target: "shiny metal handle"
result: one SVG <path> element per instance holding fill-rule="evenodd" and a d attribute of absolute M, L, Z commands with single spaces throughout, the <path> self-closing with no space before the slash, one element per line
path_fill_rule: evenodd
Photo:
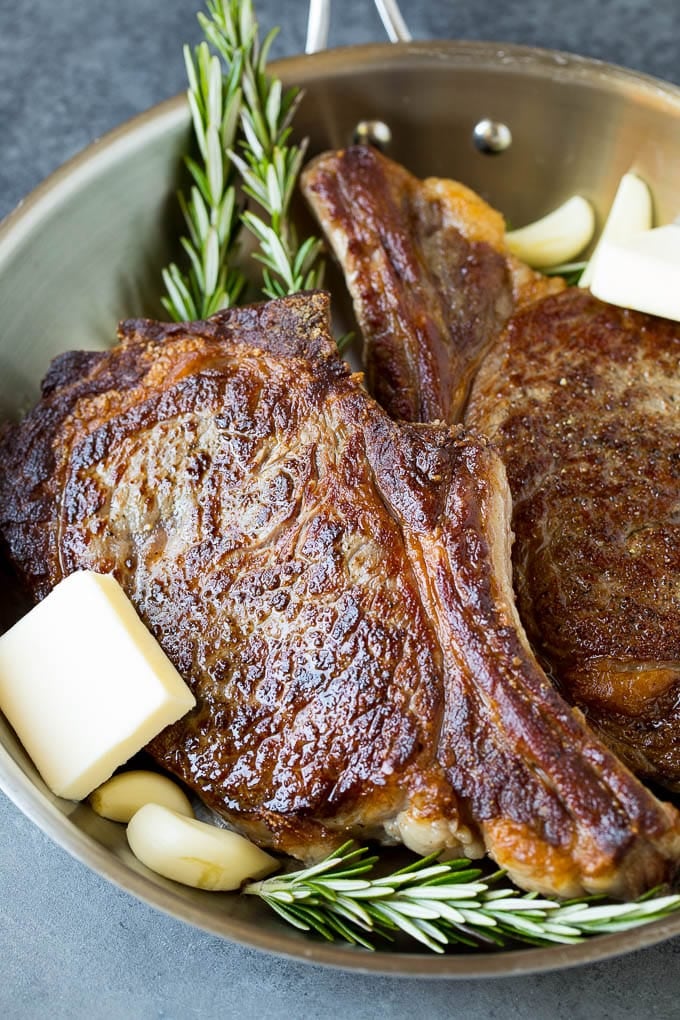
<path fill-rule="evenodd" d="M 308 54 L 316 53 L 327 48 L 330 19 L 330 0 L 310 0 L 305 51 Z"/>
<path fill-rule="evenodd" d="M 379 15 L 382 21 L 384 27 L 391 42 L 406 42 L 411 41 L 412 36 L 406 25 L 396 0 L 374 0 Z"/>
<path fill-rule="evenodd" d="M 310 0 L 305 51 L 308 55 L 327 48 L 330 22 L 330 0 Z M 396 0 L 374 0 L 380 18 L 391 42 L 410 41 L 412 37 L 403 18 Z"/>

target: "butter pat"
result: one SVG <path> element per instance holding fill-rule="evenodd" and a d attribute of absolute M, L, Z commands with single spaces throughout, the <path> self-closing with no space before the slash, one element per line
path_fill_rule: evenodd
<path fill-rule="evenodd" d="M 635 174 L 628 172 L 621 179 L 608 216 L 603 228 L 600 238 L 580 279 L 579 286 L 584 288 L 590 286 L 593 276 L 595 264 L 603 244 L 607 242 L 624 240 L 640 232 L 650 230 L 653 224 L 653 209 L 651 192 L 645 182 Z"/>
<path fill-rule="evenodd" d="M 112 576 L 82 570 L 69 576 L 0 639 L 0 706 L 49 788 L 58 796 L 80 801 L 168 725 L 176 721 L 196 704 L 193 695 Z"/>
<path fill-rule="evenodd" d="M 604 240 L 601 244 L 593 271 L 590 290 L 596 297 L 613 304 L 680 321 L 680 225 L 670 224 L 666 226 L 646 231 L 618 240 Z"/>

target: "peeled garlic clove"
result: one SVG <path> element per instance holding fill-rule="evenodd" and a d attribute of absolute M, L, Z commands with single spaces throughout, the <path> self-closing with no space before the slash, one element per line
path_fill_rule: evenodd
<path fill-rule="evenodd" d="M 193 817 L 194 813 L 189 799 L 180 787 L 166 776 L 145 770 L 133 770 L 116 775 L 96 789 L 89 797 L 90 805 L 96 813 L 110 820 L 127 823 L 140 808 L 150 803 L 164 806 L 184 816 Z"/>
<path fill-rule="evenodd" d="M 135 856 L 150 869 L 170 879 L 195 888 L 224 891 L 239 889 L 247 879 L 260 879 L 278 869 L 279 863 L 244 837 L 230 831 L 182 815 L 156 804 L 146 804 L 132 818 L 127 829 L 128 842 Z"/>
<path fill-rule="evenodd" d="M 579 282 L 580 287 L 589 287 L 592 280 L 595 264 L 603 243 L 622 241 L 652 227 L 653 217 L 652 193 L 646 183 L 634 173 L 627 173 L 622 176 L 608 216 L 601 233 L 600 238 Z"/>
<path fill-rule="evenodd" d="M 510 252 L 534 268 L 540 269 L 555 266 L 573 259 L 580 254 L 592 239 L 595 227 L 595 216 L 592 206 L 584 197 L 576 195 L 544 217 L 522 228 L 506 233 L 506 245 Z"/>
<path fill-rule="evenodd" d="M 680 321 L 680 225 L 670 224 L 663 227 L 641 232 L 624 240 L 603 242 L 593 273 L 590 292 L 598 298 L 612 304 Z"/>

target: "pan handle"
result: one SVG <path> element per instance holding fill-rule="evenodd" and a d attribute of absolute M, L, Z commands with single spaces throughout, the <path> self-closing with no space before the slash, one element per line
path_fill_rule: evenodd
<path fill-rule="evenodd" d="M 330 18 L 330 0 L 310 0 L 307 27 L 307 32 L 305 48 L 305 53 L 310 54 L 318 52 L 327 48 Z"/>
<path fill-rule="evenodd" d="M 305 52 L 309 54 L 317 52 L 327 48 L 330 22 L 330 0 L 310 0 L 305 48 Z M 413 38 L 407 27 L 399 8 L 397 0 L 374 0 L 380 18 L 391 42 L 408 42 Z"/>
<path fill-rule="evenodd" d="M 412 40 L 412 36 L 404 20 L 398 5 L 397 0 L 374 0 L 377 10 L 390 41 L 393 42 L 408 42 Z"/>

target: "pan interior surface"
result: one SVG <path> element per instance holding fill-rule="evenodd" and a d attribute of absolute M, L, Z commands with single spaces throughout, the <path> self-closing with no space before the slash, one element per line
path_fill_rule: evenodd
<path fill-rule="evenodd" d="M 309 155 L 350 144 L 359 121 L 379 120 L 389 127 L 391 140 L 385 151 L 420 176 L 454 177 L 478 191 L 516 227 L 537 218 L 578 192 L 592 201 L 601 224 L 623 173 L 633 169 L 649 183 L 655 199 L 657 222 L 669 222 L 677 213 L 677 167 L 680 162 L 680 89 L 605 64 L 566 55 L 492 43 L 436 43 L 358 47 L 280 61 L 274 68 L 287 84 L 301 84 L 306 92 L 296 122 L 296 133 L 309 137 Z M 13 419 L 31 405 L 51 359 L 63 350 L 105 348 L 114 341 L 118 319 L 141 315 L 162 317 L 160 270 L 177 252 L 181 224 L 174 195 L 183 175 L 181 156 L 188 146 L 190 130 L 187 106 L 181 97 L 160 105 L 99 141 L 56 173 L 0 225 L 0 303 L 4 311 L 0 344 L 0 416 Z M 487 953 L 450 953 L 442 958 L 406 949 L 375 952 L 322 944 L 282 924 L 255 898 L 202 892 L 176 885 L 150 873 L 129 852 L 123 827 L 97 817 L 88 807 L 57 799 L 47 790 L 9 727 L 0 716 L 0 786 L 47 834 L 100 874 L 158 908 L 206 930 L 252 946 L 314 962 L 358 971 L 439 977 L 501 976 L 555 969 L 616 955 L 680 934 L 680 917 L 577 945 Z M 474 145 L 474 127 L 485 118 L 508 126 L 513 144 L 492 156 Z M 0 607 L 3 630 L 26 608 L 6 577 Z"/>

